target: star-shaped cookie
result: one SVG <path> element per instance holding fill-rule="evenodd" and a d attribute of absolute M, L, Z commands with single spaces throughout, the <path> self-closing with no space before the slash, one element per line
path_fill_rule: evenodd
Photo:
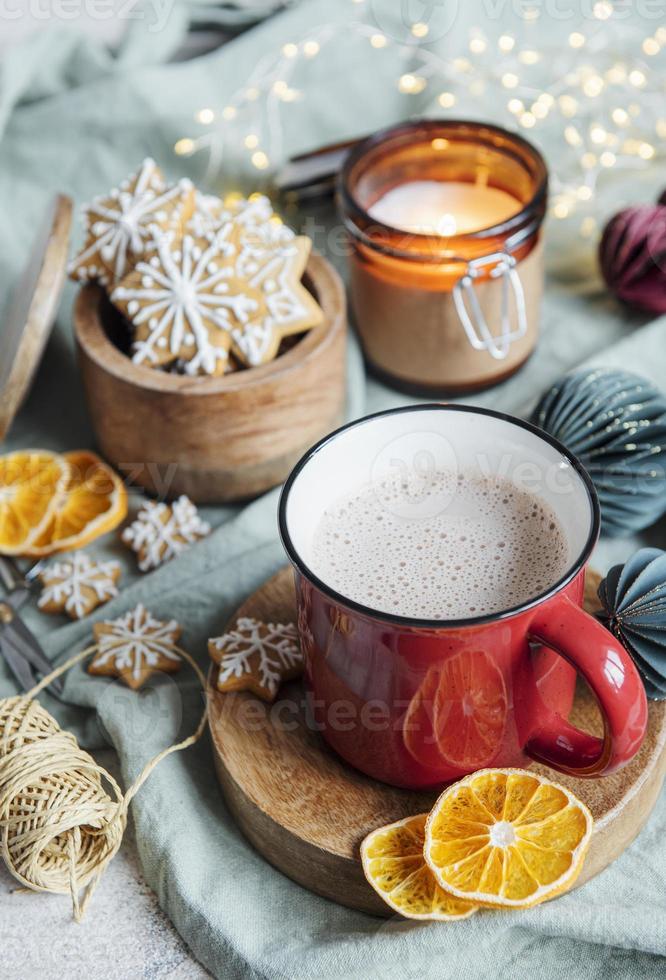
<path fill-rule="evenodd" d="M 297 236 L 275 213 L 268 198 L 258 193 L 246 198 L 232 195 L 224 200 L 199 194 L 190 226 L 205 240 L 220 247 L 229 280 L 229 293 L 246 292 L 256 300 L 256 306 L 248 317 L 225 326 L 231 333 L 233 353 L 244 366 L 249 368 L 275 359 L 283 339 L 305 331 L 321 323 L 324 313 L 301 281 L 311 250 L 311 242 L 307 237 Z"/>
<path fill-rule="evenodd" d="M 83 209 L 86 237 L 84 246 L 68 267 L 69 276 L 76 281 L 96 281 L 112 286 L 129 273 L 137 259 L 143 256 L 153 237 L 152 227 L 158 226 L 163 232 L 171 228 L 180 234 L 194 210 L 194 188 L 189 180 L 181 180 L 176 185 L 168 186 L 164 176 L 153 160 L 148 158 L 142 164 L 138 172 L 125 180 L 106 195 L 98 197 Z"/>
<path fill-rule="evenodd" d="M 118 619 L 96 623 L 93 628 L 98 653 L 87 667 L 90 675 L 118 677 L 134 690 L 140 688 L 152 674 L 159 672 L 174 673 L 181 669 L 182 660 L 176 650 L 176 644 L 182 631 L 176 620 L 162 621 L 155 618 L 141 603 Z"/>
<path fill-rule="evenodd" d="M 270 200 L 262 194 L 254 193 L 247 198 L 235 193 L 228 194 L 224 199 L 196 191 L 194 211 L 187 225 L 187 231 L 195 237 L 204 237 L 212 241 L 221 228 L 228 224 L 233 225 L 237 233 L 246 234 L 250 231 L 262 237 L 266 244 L 275 244 L 295 238 L 295 234 L 279 217 L 274 211 Z"/>
<path fill-rule="evenodd" d="M 227 239 L 233 225 L 227 224 L 210 241 L 185 235 L 182 239 L 172 233 L 163 234 L 155 227 L 154 252 L 148 260 L 138 262 L 132 272 L 116 287 L 111 296 L 112 301 L 126 316 L 135 328 L 131 356 L 135 363 L 158 368 L 182 359 L 186 373 L 216 375 L 225 373 L 234 328 L 243 328 L 260 309 L 261 291 L 233 281 L 233 268 L 228 264 L 237 248 Z"/>
<path fill-rule="evenodd" d="M 136 518 L 121 534 L 121 540 L 137 554 L 139 569 L 145 572 L 155 568 L 180 554 L 196 541 L 208 535 L 211 529 L 209 524 L 201 519 L 196 507 L 187 496 L 182 495 L 170 505 L 162 502 L 145 501 Z"/>
<path fill-rule="evenodd" d="M 302 675 L 305 660 L 300 648 L 296 626 L 292 623 L 288 624 L 264 623 L 252 618 L 239 618 L 232 630 L 222 636 L 210 639 L 208 644 L 210 657 L 219 667 L 216 687 L 223 692 L 249 690 L 265 701 L 272 703 L 282 682 Z"/>
<path fill-rule="evenodd" d="M 81 619 L 98 607 L 118 595 L 117 583 L 121 572 L 119 563 L 115 561 L 95 562 L 82 552 L 75 552 L 72 556 L 49 565 L 38 577 L 43 589 L 38 601 L 38 607 L 41 611 L 52 614 L 66 613 L 73 619 Z"/>
<path fill-rule="evenodd" d="M 186 226 L 185 233 L 196 239 L 202 239 L 213 233 L 219 226 L 226 212 L 223 200 L 215 195 L 204 194 L 196 189 L 194 203 L 194 210 Z"/>
<path fill-rule="evenodd" d="M 239 360 L 249 368 L 269 362 L 276 357 L 282 340 L 289 336 L 304 332 L 320 324 L 324 313 L 301 281 L 311 252 L 311 240 L 303 235 L 276 244 L 266 243 L 265 230 L 258 232 L 251 230 L 242 238 L 235 267 L 236 282 L 244 282 L 254 295 L 259 292 L 262 299 L 256 314 L 231 328 L 232 350 Z"/>

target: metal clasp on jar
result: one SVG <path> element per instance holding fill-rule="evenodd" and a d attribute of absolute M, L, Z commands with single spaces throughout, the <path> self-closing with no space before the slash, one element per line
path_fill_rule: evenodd
<path fill-rule="evenodd" d="M 523 287 L 516 266 L 516 260 L 505 252 L 496 252 L 468 261 L 466 273 L 454 284 L 453 295 L 456 308 L 469 342 L 474 349 L 487 351 L 495 359 L 502 360 L 507 357 L 511 344 L 525 335 L 527 330 L 527 320 Z M 502 296 L 501 307 L 501 328 L 498 336 L 492 333 L 483 314 L 473 283 L 480 275 L 482 270 L 489 265 L 494 265 L 489 274 L 492 279 L 501 279 Z M 516 311 L 516 325 L 511 326 L 510 293 L 512 289 Z"/>

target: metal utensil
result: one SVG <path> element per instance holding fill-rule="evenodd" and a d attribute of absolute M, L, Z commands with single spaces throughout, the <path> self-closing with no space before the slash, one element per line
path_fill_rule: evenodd
<path fill-rule="evenodd" d="M 47 676 L 54 667 L 45 655 L 39 642 L 20 617 L 19 611 L 30 596 L 42 563 L 34 564 L 26 573 L 22 573 L 11 559 L 0 556 L 0 578 L 7 591 L 7 595 L 0 602 L 0 652 L 23 689 L 27 691 L 34 687 L 40 676 Z M 52 682 L 49 688 L 56 696 L 62 694 L 63 680 L 59 678 Z"/>

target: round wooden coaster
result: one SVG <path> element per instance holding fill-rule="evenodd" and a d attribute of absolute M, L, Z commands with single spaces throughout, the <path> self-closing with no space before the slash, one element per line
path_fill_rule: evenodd
<path fill-rule="evenodd" d="M 359 858 L 359 846 L 366 833 L 379 826 L 430 809 L 437 794 L 400 790 L 375 781 L 347 766 L 329 750 L 320 735 L 308 723 L 304 707 L 304 691 L 300 681 L 284 685 L 274 705 L 266 705 L 245 692 L 222 694 L 213 687 L 211 670 L 209 685 L 210 726 L 217 772 L 228 806 L 248 840 L 273 866 L 308 889 L 348 907 L 378 915 L 392 914 L 366 882 Z M 582 780 L 557 774 L 539 765 L 533 768 L 570 787 L 589 807 L 596 821 L 592 841 L 578 885 L 602 871 L 625 850 L 643 826 L 653 808 L 666 773 L 666 703 L 650 702 L 648 734 L 640 751 L 631 764 L 615 774 L 598 780 Z M 296 621 L 295 596 L 291 569 L 284 568 L 250 597 L 232 619 L 242 616 L 283 623 Z M 571 717 L 573 723 L 598 734 L 602 724 L 593 697 L 580 685 Z M 590 605 L 597 589 L 588 589 Z"/>

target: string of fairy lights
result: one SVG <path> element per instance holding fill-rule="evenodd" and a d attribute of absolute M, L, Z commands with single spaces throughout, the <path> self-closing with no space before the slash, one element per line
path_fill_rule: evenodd
<path fill-rule="evenodd" d="M 527 30 L 495 36 L 477 27 L 469 31 L 465 50 L 447 58 L 428 45 L 429 25 L 415 20 L 405 38 L 397 39 L 362 20 L 323 24 L 302 37 L 286 43 L 260 60 L 244 83 L 221 108 L 203 107 L 194 116 L 201 133 L 179 139 L 173 149 L 182 157 L 207 151 L 207 178 L 213 183 L 234 153 L 245 155 L 240 164 L 266 177 L 290 155 L 284 144 L 283 111 L 307 100 L 308 63 L 329 55 L 334 66 L 337 45 L 356 43 L 366 50 L 365 59 L 388 54 L 398 69 L 393 83 L 406 101 L 405 116 L 431 115 L 442 110 L 471 118 L 489 118 L 524 134 L 544 151 L 551 164 L 551 215 L 556 219 L 575 219 L 575 231 L 583 238 L 595 238 L 599 230 L 594 204 L 600 182 L 611 173 L 653 165 L 666 149 L 666 76 L 653 67 L 666 47 L 666 27 L 657 26 L 653 33 L 646 33 L 644 24 L 624 20 L 609 0 L 597 0 L 586 22 L 551 49 L 543 48 L 545 32 L 539 35 L 539 47 L 529 39 L 530 8 L 522 14 Z M 361 9 L 368 0 L 348 0 L 354 6 Z"/>

